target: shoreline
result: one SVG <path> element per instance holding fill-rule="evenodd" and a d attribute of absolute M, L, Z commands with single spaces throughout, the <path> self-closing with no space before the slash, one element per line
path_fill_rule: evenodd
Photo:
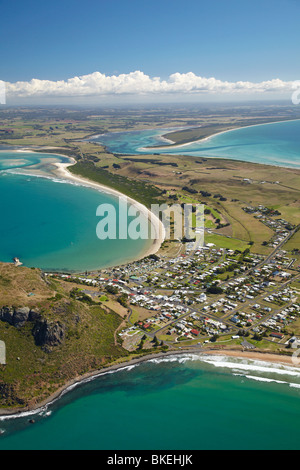
<path fill-rule="evenodd" d="M 286 120 L 276 121 L 258 124 L 249 125 L 240 127 L 236 127 L 231 129 L 229 129 L 215 133 L 203 138 L 190 141 L 185 143 L 179 144 L 177 144 L 169 138 L 166 139 L 169 140 L 174 143 L 173 144 L 173 145 L 168 146 L 156 147 L 147 147 L 141 148 L 141 150 L 166 149 L 171 148 L 173 149 L 180 148 L 191 145 L 196 143 L 200 143 L 205 142 L 219 135 L 239 130 L 253 127 L 269 125 L 288 122 L 293 122 L 300 121 L 300 119 L 288 119 Z M 194 129 L 192 126 L 190 129 Z M 201 128 L 201 126 L 197 127 Z M 161 136 L 164 137 L 164 135 Z"/>
<path fill-rule="evenodd" d="M 296 368 L 300 366 L 296 366 L 292 361 L 292 357 L 268 352 L 258 351 L 246 351 L 237 349 L 224 349 L 211 347 L 206 349 L 200 348 L 189 348 L 180 350 L 173 350 L 165 352 L 154 352 L 146 354 L 143 356 L 110 364 L 102 369 L 87 373 L 82 376 L 75 377 L 69 381 L 46 399 L 42 401 L 34 406 L 29 406 L 25 408 L 0 409 L 0 422 L 2 421 L 30 416 L 38 413 L 46 409 L 75 388 L 98 378 L 108 373 L 112 373 L 128 369 L 142 363 L 154 360 L 160 360 L 170 356 L 199 356 L 199 360 L 208 356 L 220 356 L 233 357 L 241 360 L 245 359 L 263 362 Z"/>
<path fill-rule="evenodd" d="M 159 219 L 152 211 L 142 204 L 135 200 L 114 189 L 80 176 L 73 175 L 67 168 L 76 164 L 78 162 L 72 157 L 63 156 L 72 161 L 69 163 L 64 163 L 58 162 L 54 163 L 57 169 L 55 173 L 59 177 L 68 179 L 82 184 L 91 188 L 111 195 L 118 198 L 126 198 L 127 201 L 144 215 L 151 224 L 152 228 L 154 229 L 155 237 L 152 241 L 151 246 L 147 248 L 146 252 L 141 256 L 136 259 L 127 262 L 124 264 L 141 259 L 152 254 L 155 254 L 160 248 L 165 239 L 165 230 L 163 224 Z"/>
<path fill-rule="evenodd" d="M 154 359 L 163 358 L 169 356 L 177 356 L 185 354 L 198 355 L 201 361 L 201 355 L 217 355 L 230 356 L 238 358 L 251 359 L 271 362 L 277 364 L 283 364 L 287 366 L 296 367 L 292 362 L 292 357 L 263 351 L 249 352 L 231 349 L 216 349 L 212 348 L 205 350 L 193 348 L 179 350 L 175 350 L 164 352 L 154 353 L 128 360 L 121 361 L 117 364 L 112 364 L 99 370 L 75 378 L 63 386 L 50 397 L 32 409 L 28 409 L 0 410 L 0 417 L 6 417 L 11 418 L 16 414 L 21 417 L 22 413 L 27 413 L 36 414 L 40 408 L 51 405 L 55 401 L 59 400 L 63 395 L 73 388 L 78 386 L 86 381 L 93 380 L 102 375 L 110 372 L 125 369 L 131 366 Z M 67 168 L 77 163 L 74 158 L 56 153 L 52 155 L 61 156 L 70 160 L 66 163 L 58 162 L 52 162 L 56 168 L 55 173 L 60 177 L 83 184 L 92 188 L 120 197 L 125 195 L 115 190 L 83 177 L 73 175 Z M 143 210 L 148 219 L 151 217 L 151 211 L 141 204 L 130 198 L 126 199 L 140 209 Z M 158 243 L 157 239 L 149 249 L 152 253 Z M 156 225 L 154 229 L 159 230 L 160 226 Z M 29 148 L 25 150 L 32 152 Z"/>
<path fill-rule="evenodd" d="M 82 186 L 88 187 L 95 190 L 108 194 L 116 198 L 125 198 L 128 203 L 142 213 L 151 225 L 152 243 L 138 255 L 134 258 L 123 262 L 119 266 L 125 265 L 142 259 L 152 254 L 157 253 L 165 239 L 166 232 L 162 223 L 156 215 L 152 211 L 142 204 L 135 200 L 114 189 L 83 177 L 74 175 L 67 168 L 74 165 L 77 163 L 76 158 L 58 153 L 52 153 L 48 156 L 58 156 L 68 160 L 68 163 L 58 162 L 50 162 L 55 168 L 52 175 L 39 174 L 30 173 L 31 175 L 53 179 L 54 176 L 58 178 L 75 182 Z M 43 152 L 43 148 L 36 149 L 26 147 L 22 147 L 17 149 L 11 150 L 20 153 L 30 153 Z M 100 267 L 87 272 L 94 272 L 103 269 Z M 54 152 L 56 147 L 44 147 L 44 149 L 53 149 Z M 57 148 L 57 150 L 62 150 L 62 148 Z M 156 236 L 153 238 L 153 233 Z M 79 275 L 82 272 L 78 272 Z"/>

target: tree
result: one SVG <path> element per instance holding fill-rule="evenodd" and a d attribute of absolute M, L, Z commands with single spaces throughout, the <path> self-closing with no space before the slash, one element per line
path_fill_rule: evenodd
<path fill-rule="evenodd" d="M 261 335 L 259 335 L 256 331 L 253 337 L 253 339 L 257 341 L 261 341 L 262 338 Z"/>
<path fill-rule="evenodd" d="M 127 307 L 127 304 L 128 294 L 124 293 L 118 297 L 117 300 L 122 306 Z"/>
<path fill-rule="evenodd" d="M 226 269 L 223 267 L 219 267 L 221 268 L 217 268 L 216 273 L 218 274 L 222 274 L 226 272 Z"/>
<path fill-rule="evenodd" d="M 205 290 L 209 293 L 214 294 L 221 294 L 223 291 L 224 290 L 220 287 L 216 285 L 213 285 L 209 287 Z"/>
<path fill-rule="evenodd" d="M 227 271 L 231 272 L 238 268 L 238 264 L 237 263 L 233 263 L 227 267 Z"/>
<path fill-rule="evenodd" d="M 117 294 L 118 292 L 118 288 L 113 286 L 107 285 L 109 286 L 105 286 L 107 287 L 105 288 L 108 293 L 113 294 Z"/>
<path fill-rule="evenodd" d="M 218 334 L 214 334 L 211 339 L 211 342 L 216 342 L 219 337 L 219 335 Z"/>
<path fill-rule="evenodd" d="M 154 254 L 150 254 L 148 257 L 148 258 L 153 260 L 155 261 L 159 261 L 160 259 L 160 257 L 158 255 Z"/>

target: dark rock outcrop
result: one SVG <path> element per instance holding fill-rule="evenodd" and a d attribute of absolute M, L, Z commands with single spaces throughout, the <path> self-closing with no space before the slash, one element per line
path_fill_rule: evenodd
<path fill-rule="evenodd" d="M 17 327 L 22 327 L 27 321 L 29 316 L 30 310 L 28 307 L 21 307 L 23 308 L 18 308 L 14 310 L 13 319 L 13 325 Z"/>
<path fill-rule="evenodd" d="M 13 322 L 14 308 L 10 307 L 2 307 L 4 308 L 0 309 L 0 320 L 8 323 L 13 326 Z"/>
<path fill-rule="evenodd" d="M 37 322 L 35 321 L 40 320 L 42 319 L 42 315 L 36 310 L 30 310 L 28 318 L 28 321 L 33 322 Z"/>
<path fill-rule="evenodd" d="M 65 325 L 59 322 L 51 322 L 45 319 L 43 320 L 37 321 L 33 329 L 33 333 L 35 340 L 36 344 L 42 346 L 46 345 L 49 346 L 55 346 L 60 344 L 64 341 L 65 337 Z"/>
<path fill-rule="evenodd" d="M 1 320 L 8 323 L 13 326 L 18 327 L 24 326 L 24 324 L 28 321 L 30 312 L 30 309 L 27 307 L 14 308 L 12 307 L 3 307 L 0 311 L 0 320 Z"/>
<path fill-rule="evenodd" d="M 33 323 L 32 333 L 34 337 L 36 344 L 50 351 L 53 346 L 60 345 L 64 341 L 66 333 L 66 326 L 62 323 L 58 321 L 50 321 L 46 319 L 36 310 L 31 310 L 27 307 L 21 307 L 17 308 L 11 307 L 2 307 L 0 310 L 0 320 L 8 323 L 17 328 L 23 327 L 28 321 Z"/>

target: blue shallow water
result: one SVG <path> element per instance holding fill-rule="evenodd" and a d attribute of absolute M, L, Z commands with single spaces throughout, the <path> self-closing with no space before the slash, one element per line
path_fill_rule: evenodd
<path fill-rule="evenodd" d="M 199 141 L 182 146 L 161 148 L 162 142 L 161 136 L 169 132 L 169 129 L 161 130 L 116 133 L 112 133 L 96 137 L 92 140 L 106 145 L 109 150 L 115 153 L 136 154 L 154 153 L 185 155 L 208 158 L 210 157 L 237 160 L 287 167 L 300 168 L 300 120 L 296 120 L 248 127 L 238 129 L 221 134 L 213 136 L 207 140 Z M 151 150 L 144 147 L 159 146 Z M 166 142 L 162 143 L 165 147 Z"/>
<path fill-rule="evenodd" d="M 31 165 L 37 165 L 39 169 L 45 169 L 49 155 L 14 152 L 0 152 L 0 186 L 1 208 L 0 243 L 0 261 L 5 262 L 11 262 L 13 257 L 17 257 L 27 266 L 37 267 L 50 271 L 80 272 L 97 269 L 101 267 L 121 264 L 135 258 L 147 248 L 151 241 L 145 240 L 109 240 L 99 240 L 96 234 L 96 228 L 100 218 L 96 216 L 96 210 L 99 205 L 105 203 L 112 204 L 118 214 L 118 199 L 109 194 L 52 177 L 42 177 L 20 174 L 15 174 L 10 172 L 20 168 L 29 172 Z M 58 161 L 68 161 L 63 157 L 57 157 Z"/>

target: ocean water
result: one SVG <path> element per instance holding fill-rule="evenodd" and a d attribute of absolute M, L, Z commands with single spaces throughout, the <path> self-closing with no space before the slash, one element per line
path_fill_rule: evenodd
<path fill-rule="evenodd" d="M 115 153 L 122 153 L 135 155 L 139 154 L 154 153 L 184 155 L 207 158 L 211 157 L 236 160 L 287 167 L 300 168 L 300 120 L 290 121 L 259 125 L 236 129 L 228 132 L 217 134 L 205 140 L 179 146 L 165 147 L 169 143 L 162 141 L 162 135 L 168 133 L 170 129 L 147 131 L 111 133 L 95 137 L 93 141 L 106 145 L 109 150 Z M 146 148 L 156 145 L 155 149 Z"/>
<path fill-rule="evenodd" d="M 272 365 L 263 362 L 210 356 L 203 361 L 195 353 L 184 356 L 170 356 L 160 360 L 153 360 L 106 374 L 73 388 L 57 401 L 33 414 L 7 420 L 0 418 L 0 449 L 40 449 L 153 450 L 197 450 L 228 449 L 239 450 L 273 449 L 300 450 L 300 369 Z M 34 418 L 34 425 L 28 422 Z"/>
<path fill-rule="evenodd" d="M 14 257 L 18 257 L 24 265 L 38 267 L 48 271 L 81 272 L 107 266 L 122 264 L 137 257 L 147 249 L 152 240 L 111 239 L 101 240 L 96 236 L 96 227 L 101 218 L 96 216 L 97 207 L 101 204 L 112 204 L 118 216 L 118 199 L 108 193 L 89 188 L 66 180 L 56 178 L 51 171 L 51 166 L 54 160 L 61 162 L 68 162 L 68 158 L 57 156 L 49 159 L 49 155 L 17 152 L 5 150 L 0 152 L 0 186 L 1 208 L 0 243 L 0 261 L 5 262 L 11 262 Z M 119 218 L 116 216 L 117 230 L 119 226 Z"/>
<path fill-rule="evenodd" d="M 211 356 L 200 359 L 195 353 L 184 356 L 170 356 L 105 374 L 71 388 L 56 401 L 32 414 L 25 414 L 8 419 L 0 418 L 0 450 L 11 449 L 82 449 L 125 450 L 130 449 L 179 450 L 233 449 L 300 450 L 300 367 L 296 369 L 263 362 Z M 10 244 L 10 251 L 6 248 L 5 257 L 19 256 L 26 260 L 26 252 L 21 249 L 24 236 L 28 242 L 46 225 L 45 233 L 52 232 L 45 241 L 44 250 L 53 245 L 53 250 L 43 255 L 49 258 L 41 264 L 66 266 L 66 256 L 71 241 L 76 245 L 87 238 L 79 229 L 78 240 L 73 236 L 66 239 L 57 254 L 57 246 L 52 239 L 59 240 L 61 235 L 51 236 L 60 223 L 70 225 L 76 213 L 78 222 L 91 202 L 90 217 L 94 217 L 97 197 L 109 197 L 84 188 L 48 179 L 8 173 L 20 167 L 20 162 L 14 163 L 11 155 L 10 166 L 4 162 L 0 176 L 0 187 L 5 203 L 12 211 L 5 210 L 10 232 L 16 231 L 20 245 Z M 300 121 L 294 121 L 242 129 L 219 135 L 200 143 L 169 149 L 168 153 L 227 158 L 300 168 Z M 162 144 L 164 130 L 100 135 L 96 140 L 108 146 L 113 152 L 134 154 L 149 153 L 145 146 Z M 55 197 L 54 209 L 42 220 L 40 216 L 47 204 L 40 202 L 48 195 L 50 208 Z M 77 259 L 87 264 L 87 255 L 91 247 L 84 242 Z M 112 258 L 117 252 L 95 248 L 91 252 L 98 255 L 97 264 L 105 250 Z M 0 227 L 0 251 L 7 236 Z M 40 236 L 35 239 L 28 253 L 43 240 Z M 43 254 L 42 248 L 29 262 L 37 261 Z M 29 220 L 34 204 L 39 204 L 34 218 Z M 19 154 L 24 159 L 23 168 L 30 166 L 25 158 L 38 158 Z M 58 205 L 63 213 L 57 216 Z M 30 424 L 29 419 L 34 419 L 36 424 Z M 70 255 L 70 263 L 75 257 Z"/>

